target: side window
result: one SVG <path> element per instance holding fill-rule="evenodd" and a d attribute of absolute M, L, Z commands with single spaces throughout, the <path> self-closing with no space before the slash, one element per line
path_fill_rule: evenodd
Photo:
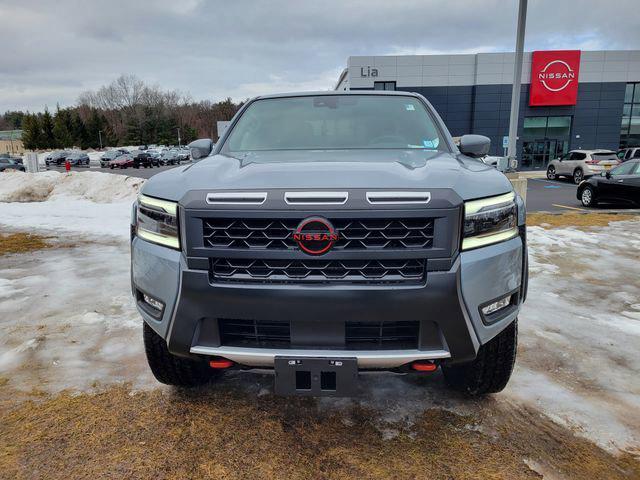
<path fill-rule="evenodd" d="M 635 168 L 632 172 L 632 174 L 636 175 L 640 175 L 640 162 L 636 162 L 635 164 Z"/>
<path fill-rule="evenodd" d="M 561 161 L 568 160 L 569 160 L 571 155 L 572 155 L 571 153 L 567 153 L 560 158 Z"/>
<path fill-rule="evenodd" d="M 635 150 L 635 155 L 634 153 L 633 158 L 640 158 L 640 148 L 636 149 Z M 627 158 L 631 158 L 629 155 Z"/>
<path fill-rule="evenodd" d="M 585 160 L 586 158 L 586 154 L 581 152 L 573 152 L 570 157 L 570 160 Z"/>
<path fill-rule="evenodd" d="M 612 170 L 611 169 L 611 174 L 614 175 L 628 175 L 632 173 L 636 165 L 632 162 L 627 162 L 619 166 Z"/>

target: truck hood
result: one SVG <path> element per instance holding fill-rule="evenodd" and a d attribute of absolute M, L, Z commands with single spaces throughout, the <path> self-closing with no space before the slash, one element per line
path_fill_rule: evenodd
<path fill-rule="evenodd" d="M 188 192 L 195 190 L 211 191 L 283 189 L 354 189 L 358 188 L 383 189 L 452 189 L 464 200 L 506 193 L 512 190 L 511 184 L 505 176 L 494 168 L 474 159 L 462 155 L 422 150 L 377 150 L 272 151 L 214 155 L 186 167 L 172 169 L 153 176 L 143 185 L 143 193 L 155 197 L 178 201 Z"/>

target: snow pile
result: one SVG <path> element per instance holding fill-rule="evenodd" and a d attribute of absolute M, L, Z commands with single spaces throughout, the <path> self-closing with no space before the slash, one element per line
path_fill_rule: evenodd
<path fill-rule="evenodd" d="M 121 175 L 110 174 L 99 172 L 71 172 L 70 174 L 53 171 L 34 173 L 25 173 L 17 172 L 6 172 L 0 175 L 0 202 L 41 202 L 47 200 L 53 200 L 63 197 L 72 197 L 89 200 L 99 203 L 109 203 L 126 200 L 133 200 L 139 191 L 145 180 Z"/>
<path fill-rule="evenodd" d="M 131 205 L 145 180 L 136 178 L 99 172 L 73 172 L 69 174 L 52 171 L 33 174 L 14 172 L 0 174 L 0 225 L 12 229 L 57 235 L 68 234 L 95 239 L 107 236 L 123 240 L 128 239 Z"/>

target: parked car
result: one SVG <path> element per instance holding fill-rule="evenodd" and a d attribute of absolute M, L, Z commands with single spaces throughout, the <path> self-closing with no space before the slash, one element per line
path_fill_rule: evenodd
<path fill-rule="evenodd" d="M 147 168 L 153 167 L 153 160 L 151 155 L 147 151 L 139 150 L 132 153 L 133 160 L 133 164 L 134 168 L 138 168 L 142 167 Z"/>
<path fill-rule="evenodd" d="M 179 162 L 183 162 L 189 161 L 191 157 L 190 154 L 190 149 L 186 147 L 182 147 L 177 149 L 176 150 L 177 157 Z"/>
<path fill-rule="evenodd" d="M 117 157 L 109 162 L 109 168 L 113 169 L 116 168 L 121 168 L 123 169 L 134 165 L 134 161 L 133 156 L 129 153 L 125 153 L 127 154 L 122 154 Z"/>
<path fill-rule="evenodd" d="M 116 158 L 121 155 L 130 153 L 125 149 L 120 148 L 116 149 L 110 150 L 103 154 L 100 160 L 100 167 L 105 168 L 109 167 L 110 161 Z"/>
<path fill-rule="evenodd" d="M 429 102 L 416 92 L 355 91 L 261 96 L 244 104 L 221 144 L 203 138 L 190 144 L 194 160 L 203 159 L 187 169 L 170 169 L 145 181 L 132 212 L 131 267 L 132 292 L 143 323 L 145 351 L 151 371 L 161 383 L 188 387 L 223 378 L 223 369 L 273 368 L 276 394 L 346 396 L 357 393 L 360 370 L 390 370 L 416 374 L 442 369 L 447 385 L 472 396 L 502 391 L 510 377 L 516 356 L 517 316 L 527 292 L 527 253 L 524 203 L 504 174 L 475 160 L 489 153 L 490 139 L 480 135 L 464 135 L 456 149 L 446 127 Z"/>
<path fill-rule="evenodd" d="M 147 152 L 150 155 L 152 164 L 154 166 L 159 166 L 160 164 L 159 160 L 161 154 L 156 150 L 149 149 Z"/>
<path fill-rule="evenodd" d="M 17 156 L 13 156 L 8 153 L 0 153 L 0 159 L 6 159 L 11 160 L 19 164 L 23 164 L 23 160 L 22 158 Z"/>
<path fill-rule="evenodd" d="M 617 155 L 618 158 L 622 163 L 631 159 L 640 158 L 640 147 L 631 147 L 618 150 Z"/>
<path fill-rule="evenodd" d="M 14 170 L 25 171 L 25 167 L 21 164 L 17 162 L 13 159 L 4 157 L 0 157 L 0 172 L 3 172 L 7 170 Z"/>
<path fill-rule="evenodd" d="M 553 160 L 549 163 L 546 174 L 548 179 L 556 179 L 560 177 L 565 177 L 572 178 L 575 184 L 579 184 L 584 179 L 601 173 L 612 168 L 620 163 L 615 151 L 598 149 L 596 150 L 573 150 L 559 158 Z"/>
<path fill-rule="evenodd" d="M 90 163 L 89 157 L 86 153 L 80 152 L 70 152 L 66 157 L 65 161 L 69 161 L 72 166 L 80 166 L 84 165 L 88 167 Z"/>
<path fill-rule="evenodd" d="M 66 158 L 71 152 L 66 150 L 57 151 L 53 152 L 45 157 L 45 162 L 46 166 L 55 165 L 61 165 L 65 163 Z"/>
<path fill-rule="evenodd" d="M 594 176 L 582 182 L 577 189 L 577 197 L 585 207 L 592 207 L 602 203 L 610 203 L 631 205 L 640 207 L 640 159 L 633 159 L 623 163 L 609 171 L 604 172 L 597 176 Z"/>
<path fill-rule="evenodd" d="M 175 165 L 179 162 L 177 154 L 174 150 L 167 150 L 160 155 L 159 161 L 161 165 Z"/>

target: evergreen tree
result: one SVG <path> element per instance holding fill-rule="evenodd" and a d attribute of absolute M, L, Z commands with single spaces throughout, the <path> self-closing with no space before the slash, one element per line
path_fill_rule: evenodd
<path fill-rule="evenodd" d="M 85 125 L 77 111 L 76 110 L 71 119 L 71 132 L 73 140 L 75 146 L 79 146 L 82 150 L 88 148 L 88 140 L 87 131 Z"/>
<path fill-rule="evenodd" d="M 41 148 L 42 138 L 39 119 L 37 115 L 28 114 L 23 117 L 22 122 L 23 131 L 22 136 L 22 140 L 25 148 L 31 150 Z"/>
<path fill-rule="evenodd" d="M 182 141 L 183 145 L 185 145 L 197 139 L 197 133 L 196 129 L 187 125 L 185 125 L 182 130 Z"/>
<path fill-rule="evenodd" d="M 42 135 L 42 148 L 53 148 L 57 147 L 55 138 L 53 130 L 54 130 L 54 126 L 53 119 L 47 108 L 45 106 L 45 110 L 40 119 Z"/>
<path fill-rule="evenodd" d="M 56 143 L 59 147 L 64 148 L 73 147 L 73 141 L 71 115 L 67 109 L 60 109 L 58 106 L 54 119 L 54 126 L 53 131 Z"/>

